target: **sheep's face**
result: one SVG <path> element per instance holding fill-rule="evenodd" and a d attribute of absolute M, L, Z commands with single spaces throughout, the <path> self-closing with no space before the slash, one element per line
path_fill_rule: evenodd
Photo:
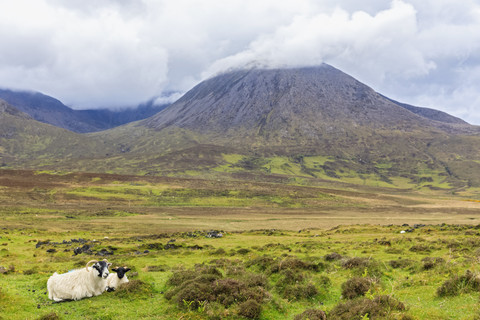
<path fill-rule="evenodd" d="M 92 269 L 96 272 L 98 277 L 101 277 L 105 279 L 107 278 L 109 274 L 109 270 L 108 269 L 111 265 L 112 264 L 105 261 L 98 261 L 100 262 L 96 262 L 92 267 Z"/>
<path fill-rule="evenodd" d="M 119 279 L 121 279 L 127 274 L 125 273 L 131 270 L 131 269 L 127 267 L 116 267 L 118 268 L 113 268 L 112 271 L 116 272 Z"/>

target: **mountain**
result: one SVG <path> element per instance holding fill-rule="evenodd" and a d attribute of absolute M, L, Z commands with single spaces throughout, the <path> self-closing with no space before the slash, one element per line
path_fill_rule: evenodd
<path fill-rule="evenodd" d="M 74 158 L 87 157 L 89 158 L 94 156 L 95 152 L 88 151 L 92 143 L 93 139 L 58 127 L 40 122 L 35 120 L 30 116 L 5 102 L 4 100 L 0 100 L 0 166 L 4 167 L 13 165 L 23 167 L 32 167 L 48 165 Z"/>
<path fill-rule="evenodd" d="M 100 131 L 108 129 L 131 122 L 147 118 L 155 114 L 165 108 L 169 104 L 158 105 L 154 104 L 154 99 L 134 107 L 115 110 L 105 109 L 81 110 L 74 110 L 66 106 L 60 101 L 54 98 L 38 92 L 20 91 L 16 91 L 5 89 L 0 89 L 0 98 L 31 116 L 36 120 L 79 133 L 83 133 Z"/>
<path fill-rule="evenodd" d="M 416 114 L 429 119 L 442 122 L 454 124 L 468 124 L 467 122 L 457 117 L 452 116 L 447 113 L 434 109 L 415 106 L 399 102 L 384 96 L 385 98 L 402 107 Z"/>
<path fill-rule="evenodd" d="M 453 116 L 436 117 L 434 122 L 427 112 L 412 112 L 407 106 L 386 98 L 348 75 L 328 65 L 317 67 L 290 69 L 262 70 L 256 69 L 231 72 L 216 76 L 199 84 L 170 106 L 152 117 L 140 122 L 140 125 L 157 130 L 176 128 L 192 132 L 198 139 L 231 146 L 233 142 L 237 148 L 249 148 L 259 146 L 260 150 L 274 149 L 281 153 L 301 152 L 299 148 L 303 150 L 334 149 L 345 144 L 351 148 L 359 138 L 371 136 L 372 140 L 378 140 L 380 131 L 387 136 L 394 132 L 440 134 L 479 131 L 461 120 L 453 121 Z M 418 107 L 415 111 L 427 109 Z"/>
<path fill-rule="evenodd" d="M 227 72 L 203 81 L 172 104 L 149 118 L 104 131 L 81 135 L 84 144 L 71 150 L 66 159 L 42 163 L 41 168 L 142 174 L 149 175 L 193 175 L 211 178 L 228 177 L 235 179 L 301 179 L 305 183 L 320 183 L 325 180 L 382 186 L 409 188 L 419 187 L 447 189 L 456 189 L 480 185 L 480 127 L 470 125 L 452 116 L 426 108 L 413 107 L 388 99 L 345 73 L 328 65 L 315 67 L 283 69 L 252 69 Z M 39 161 L 32 161 L 31 165 L 39 166 Z M 53 154 L 49 153 L 44 158 L 52 159 Z M 10 161 L 6 166 L 15 167 Z"/>
<path fill-rule="evenodd" d="M 375 178 L 391 184 L 396 180 L 420 181 L 430 175 L 435 175 L 435 184 L 440 185 L 440 181 L 458 181 L 459 186 L 472 179 L 480 180 L 479 174 L 471 172 L 473 168 L 480 170 L 480 153 L 473 145 L 480 142 L 480 128 L 441 112 L 425 108 L 414 107 L 391 100 L 339 70 L 325 64 L 317 67 L 286 69 L 255 69 L 234 71 L 218 75 L 199 84 L 170 106 L 152 117 L 142 121 L 136 125 L 162 132 L 172 132 L 181 137 L 191 150 L 196 145 L 214 145 L 234 149 L 236 154 L 251 155 L 246 165 L 268 172 L 288 172 L 288 166 L 292 167 L 291 172 L 302 172 L 313 177 L 347 178 L 350 171 L 353 179 Z M 286 157 L 288 161 L 283 161 L 283 168 L 276 168 L 274 163 L 260 159 Z M 311 163 L 315 157 L 324 157 L 315 165 Z M 231 167 L 239 167 L 242 163 L 230 163 Z"/>

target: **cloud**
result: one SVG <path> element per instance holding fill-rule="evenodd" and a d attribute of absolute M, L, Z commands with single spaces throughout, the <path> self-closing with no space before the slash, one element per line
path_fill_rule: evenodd
<path fill-rule="evenodd" d="M 400 1 L 393 1 L 391 8 L 379 12 L 373 16 L 363 11 L 356 11 L 351 14 L 342 8 L 337 8 L 330 14 L 321 13 L 296 15 L 288 25 L 280 26 L 272 34 L 261 35 L 250 43 L 249 47 L 243 51 L 217 61 L 211 66 L 211 74 L 232 67 L 239 67 L 255 62 L 265 66 L 274 67 L 313 65 L 326 61 L 347 66 L 356 70 L 367 69 L 372 76 L 383 80 L 387 71 L 400 76 L 423 75 L 436 66 L 433 62 L 426 60 L 416 47 L 415 38 L 417 33 L 416 12 L 413 6 Z"/>
<path fill-rule="evenodd" d="M 101 0 L 94 3 L 78 0 L 19 0 L 0 2 L 0 86 L 43 91 L 74 107 L 84 108 L 133 105 L 170 91 L 186 91 L 206 77 L 225 70 L 254 64 L 269 67 L 311 65 L 327 62 L 366 83 L 378 91 L 400 101 L 441 109 L 473 123 L 480 124 L 480 103 L 474 92 L 480 92 L 478 77 L 480 58 L 480 5 L 476 0 L 457 1 L 451 0 L 367 0 L 363 1 L 351 0 L 228 0 L 141 0 Z"/>

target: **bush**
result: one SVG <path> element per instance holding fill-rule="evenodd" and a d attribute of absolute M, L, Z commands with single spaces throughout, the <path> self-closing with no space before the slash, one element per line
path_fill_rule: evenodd
<path fill-rule="evenodd" d="M 440 297 L 450 296 L 454 296 L 458 295 L 462 293 L 466 293 L 474 291 L 480 291 L 480 279 L 477 274 L 472 273 L 470 270 L 467 270 L 464 275 L 460 276 L 457 275 L 452 278 L 445 281 L 437 290 L 437 295 Z"/>
<path fill-rule="evenodd" d="M 357 297 L 364 296 L 372 287 L 374 280 L 370 278 L 359 277 L 355 277 L 348 280 L 342 284 L 342 296 L 347 299 L 353 299 Z"/>
<path fill-rule="evenodd" d="M 343 268 L 348 269 L 358 268 L 362 268 L 367 267 L 370 263 L 370 259 L 368 258 L 359 257 L 355 257 L 347 260 L 342 264 Z"/>
<path fill-rule="evenodd" d="M 272 262 L 270 266 L 267 270 L 268 274 L 278 273 L 284 270 L 288 269 L 294 271 L 304 270 L 317 271 L 321 271 L 325 266 L 321 263 L 316 263 L 305 261 L 295 258 L 287 258 L 283 260 L 276 260 L 273 264 Z"/>
<path fill-rule="evenodd" d="M 384 295 L 382 296 L 377 296 L 372 300 L 365 298 L 350 300 L 344 303 L 339 304 L 332 309 L 328 315 L 328 319 L 345 320 L 361 320 L 366 315 L 368 315 L 368 319 L 372 320 L 377 319 L 394 319 L 393 315 L 396 311 L 399 312 L 406 310 L 403 303 L 388 295 Z"/>
<path fill-rule="evenodd" d="M 224 256 L 228 253 L 224 250 L 226 249 L 220 248 L 218 248 L 218 249 L 210 253 L 213 255 L 219 255 Z"/>
<path fill-rule="evenodd" d="M 431 250 L 431 248 L 427 246 L 421 245 L 413 245 L 409 250 L 409 251 L 414 252 L 430 252 Z"/>
<path fill-rule="evenodd" d="M 177 292 L 175 300 L 179 306 L 182 306 L 191 309 L 196 309 L 201 306 L 204 301 L 212 301 L 214 300 L 210 284 L 203 283 L 191 282 L 181 287 L 179 291 Z"/>
<path fill-rule="evenodd" d="M 287 270 L 283 270 L 280 272 L 281 278 L 277 281 L 276 286 L 278 288 L 284 288 L 288 285 L 294 284 L 296 283 L 303 282 L 304 278 L 303 273 L 297 272 L 295 272 L 289 269 L 285 269 Z"/>
<path fill-rule="evenodd" d="M 181 270 L 173 274 L 168 283 L 174 287 L 165 293 L 165 299 L 174 301 L 181 307 L 185 307 L 189 309 L 196 309 L 206 302 L 219 304 L 219 306 L 228 307 L 235 303 L 240 303 L 249 300 L 253 300 L 261 303 L 268 294 L 262 287 L 268 283 L 264 276 L 260 275 L 251 274 L 247 277 L 246 273 L 239 274 L 247 280 L 228 278 L 224 278 L 216 268 L 196 266 L 197 270 L 200 270 L 206 273 L 194 271 Z M 186 277 L 186 273 L 191 274 Z"/>
<path fill-rule="evenodd" d="M 311 298 L 318 294 L 318 291 L 314 285 L 310 283 L 306 284 L 301 284 L 289 285 L 284 288 L 281 293 L 284 298 L 291 300 L 298 300 Z"/>
<path fill-rule="evenodd" d="M 114 291 L 114 295 L 122 298 L 137 299 L 143 296 L 145 298 L 149 297 L 153 293 L 153 289 L 151 285 L 143 281 L 138 279 L 134 279 L 122 284 Z"/>
<path fill-rule="evenodd" d="M 423 268 L 424 270 L 428 270 L 432 269 L 438 265 L 445 263 L 445 261 L 443 258 L 437 257 L 427 257 L 423 259 L 422 260 L 423 264 Z"/>
<path fill-rule="evenodd" d="M 414 264 L 414 261 L 410 259 L 400 259 L 396 260 L 393 260 L 389 261 L 389 265 L 393 268 L 397 269 L 398 268 L 405 268 L 409 267 Z"/>
<path fill-rule="evenodd" d="M 334 261 L 342 259 L 342 256 L 339 254 L 335 252 L 328 254 L 324 256 L 324 259 L 327 261 Z"/>
<path fill-rule="evenodd" d="M 220 279 L 215 281 L 212 286 L 212 293 L 216 298 L 215 300 L 225 306 L 228 306 L 234 303 L 234 302 L 243 300 L 242 295 L 246 288 L 246 285 L 236 280 L 227 278 L 228 279 Z M 211 300 L 210 298 L 205 300 Z"/>
<path fill-rule="evenodd" d="M 251 252 L 251 250 L 246 248 L 241 248 L 237 250 L 237 253 L 243 255 L 245 255 Z"/>
<path fill-rule="evenodd" d="M 52 312 L 47 314 L 46 314 L 38 318 L 38 320 L 58 320 L 62 319 L 54 312 Z"/>
<path fill-rule="evenodd" d="M 257 301 L 253 300 L 247 300 L 239 305 L 239 309 L 238 314 L 244 317 L 251 319 L 256 319 L 260 316 L 261 310 L 261 306 Z"/>
<path fill-rule="evenodd" d="M 244 279 L 245 284 L 249 287 L 266 287 L 268 283 L 268 280 L 266 276 L 262 274 L 245 274 Z"/>
<path fill-rule="evenodd" d="M 250 267 L 255 266 L 261 271 L 265 271 L 270 268 L 275 264 L 275 260 L 273 258 L 264 255 L 264 256 L 259 257 L 252 259 L 245 263 L 246 267 Z"/>
<path fill-rule="evenodd" d="M 343 262 L 342 266 L 346 269 L 354 269 L 354 273 L 359 276 L 364 274 L 366 272 L 368 276 L 376 277 L 380 277 L 383 273 L 381 264 L 377 261 L 373 259 L 369 258 L 359 257 L 354 257 Z"/>
<path fill-rule="evenodd" d="M 295 316 L 294 319 L 295 320 L 326 320 L 327 318 L 326 314 L 324 311 L 317 309 L 309 309 L 300 314 Z"/>

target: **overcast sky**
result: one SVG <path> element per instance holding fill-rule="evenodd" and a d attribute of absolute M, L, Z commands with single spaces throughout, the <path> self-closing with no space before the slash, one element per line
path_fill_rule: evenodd
<path fill-rule="evenodd" d="M 39 91 L 57 98 L 74 109 L 85 108 L 131 106 L 168 91 L 186 91 L 205 78 L 227 69 L 257 64 L 272 67 L 317 65 L 325 62 L 355 77 L 379 92 L 399 101 L 444 111 L 480 126 L 480 0 L 290 0 L 95 0 L 0 0 L 0 87 Z"/>

